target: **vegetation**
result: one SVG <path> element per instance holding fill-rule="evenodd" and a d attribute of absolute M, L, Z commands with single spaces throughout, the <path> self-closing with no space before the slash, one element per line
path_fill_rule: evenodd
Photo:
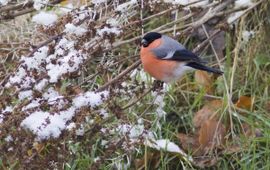
<path fill-rule="evenodd" d="M 174 0 L 158 1 L 108 1 L 104 0 L 80 1 L 50 1 L 42 0 L 28 1 L 0 0 L 0 151 L 0 169 L 270 169 L 270 128 L 270 86 L 270 47 L 270 15 L 269 0 L 236 0 L 216 1 L 200 0 L 178 1 Z M 156 31 L 173 37 L 207 61 L 209 65 L 223 70 L 224 74 L 218 77 L 201 71 L 191 72 L 176 82 L 169 84 L 163 84 L 156 81 L 143 71 L 139 56 L 141 36 L 150 31 Z"/>

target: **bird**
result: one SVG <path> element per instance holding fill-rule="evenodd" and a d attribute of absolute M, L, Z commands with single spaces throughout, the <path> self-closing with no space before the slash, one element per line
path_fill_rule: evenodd
<path fill-rule="evenodd" d="M 180 43 L 169 36 L 163 35 L 157 32 L 149 32 L 143 36 L 141 42 L 140 57 L 144 70 L 157 80 L 168 83 L 175 81 L 181 78 L 187 71 L 196 69 L 201 70 L 220 75 L 224 73 L 219 70 L 205 65 L 206 62 L 202 60 L 202 59 L 192 52 L 188 50 Z"/>

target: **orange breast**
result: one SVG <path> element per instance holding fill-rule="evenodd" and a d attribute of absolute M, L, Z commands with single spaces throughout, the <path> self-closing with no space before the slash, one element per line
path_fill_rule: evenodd
<path fill-rule="evenodd" d="M 145 47 L 141 47 L 140 55 L 144 70 L 147 72 L 156 79 L 159 80 L 166 82 L 168 82 L 174 79 L 174 71 L 178 65 L 178 63 L 174 61 L 167 60 L 163 60 L 156 58 L 151 50 L 151 48 L 154 48 L 160 45 L 160 40 L 155 40 L 155 41 L 151 43 L 148 47 L 144 48 Z"/>

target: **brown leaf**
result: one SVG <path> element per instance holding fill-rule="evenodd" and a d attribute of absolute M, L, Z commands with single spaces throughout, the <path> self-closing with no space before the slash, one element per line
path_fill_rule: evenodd
<path fill-rule="evenodd" d="M 253 103 L 253 99 L 252 97 L 244 96 L 240 96 L 240 97 L 236 103 L 235 106 L 239 108 L 247 110 L 251 110 Z"/>
<path fill-rule="evenodd" d="M 203 87 L 206 91 L 208 94 L 212 94 L 213 92 L 213 78 L 205 71 L 197 70 L 195 73 L 195 79 L 196 83 Z"/>
<path fill-rule="evenodd" d="M 194 136 L 181 133 L 178 134 L 178 139 L 180 140 L 181 148 L 182 148 L 187 152 L 188 152 L 192 151 L 192 155 L 194 156 L 198 156 L 203 155 L 203 151 L 200 146 L 200 144 L 198 140 L 198 136 L 196 135 L 194 135 Z"/>
<path fill-rule="evenodd" d="M 202 125 L 199 131 L 199 143 L 200 143 L 202 148 L 204 149 L 205 153 L 208 153 L 209 150 L 219 147 L 223 145 L 225 141 L 225 136 L 226 132 L 225 127 L 222 123 L 213 118 L 214 119 L 209 119 L 205 122 Z"/>
<path fill-rule="evenodd" d="M 195 115 L 193 119 L 193 123 L 196 128 L 200 128 L 202 124 L 206 121 L 213 115 L 222 107 L 223 103 L 221 100 L 215 100 L 211 101 L 204 105 L 204 107 L 198 111 Z"/>
<path fill-rule="evenodd" d="M 136 169 L 136 170 L 140 170 L 145 169 L 145 164 L 146 164 L 145 160 L 147 160 L 147 165 L 148 163 L 147 167 L 150 166 L 148 167 L 158 168 L 159 163 L 160 159 L 160 153 L 158 152 L 150 152 L 150 151 L 146 153 L 143 157 L 139 159 L 135 159 L 134 162 Z"/>
<path fill-rule="evenodd" d="M 204 156 L 200 157 L 194 161 L 194 163 L 196 166 L 201 168 L 204 169 L 207 167 L 211 167 L 217 164 L 218 163 L 218 159 L 220 158 L 216 157 L 215 157 Z"/>

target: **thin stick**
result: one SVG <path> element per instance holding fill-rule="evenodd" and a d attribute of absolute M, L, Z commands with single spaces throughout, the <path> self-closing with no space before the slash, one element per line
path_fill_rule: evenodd
<path fill-rule="evenodd" d="M 141 61 L 139 60 L 137 61 L 127 68 L 117 76 L 116 77 L 112 79 L 108 82 L 96 90 L 96 92 L 99 92 L 104 90 L 110 86 L 111 85 L 115 83 L 127 74 L 140 65 Z"/>

